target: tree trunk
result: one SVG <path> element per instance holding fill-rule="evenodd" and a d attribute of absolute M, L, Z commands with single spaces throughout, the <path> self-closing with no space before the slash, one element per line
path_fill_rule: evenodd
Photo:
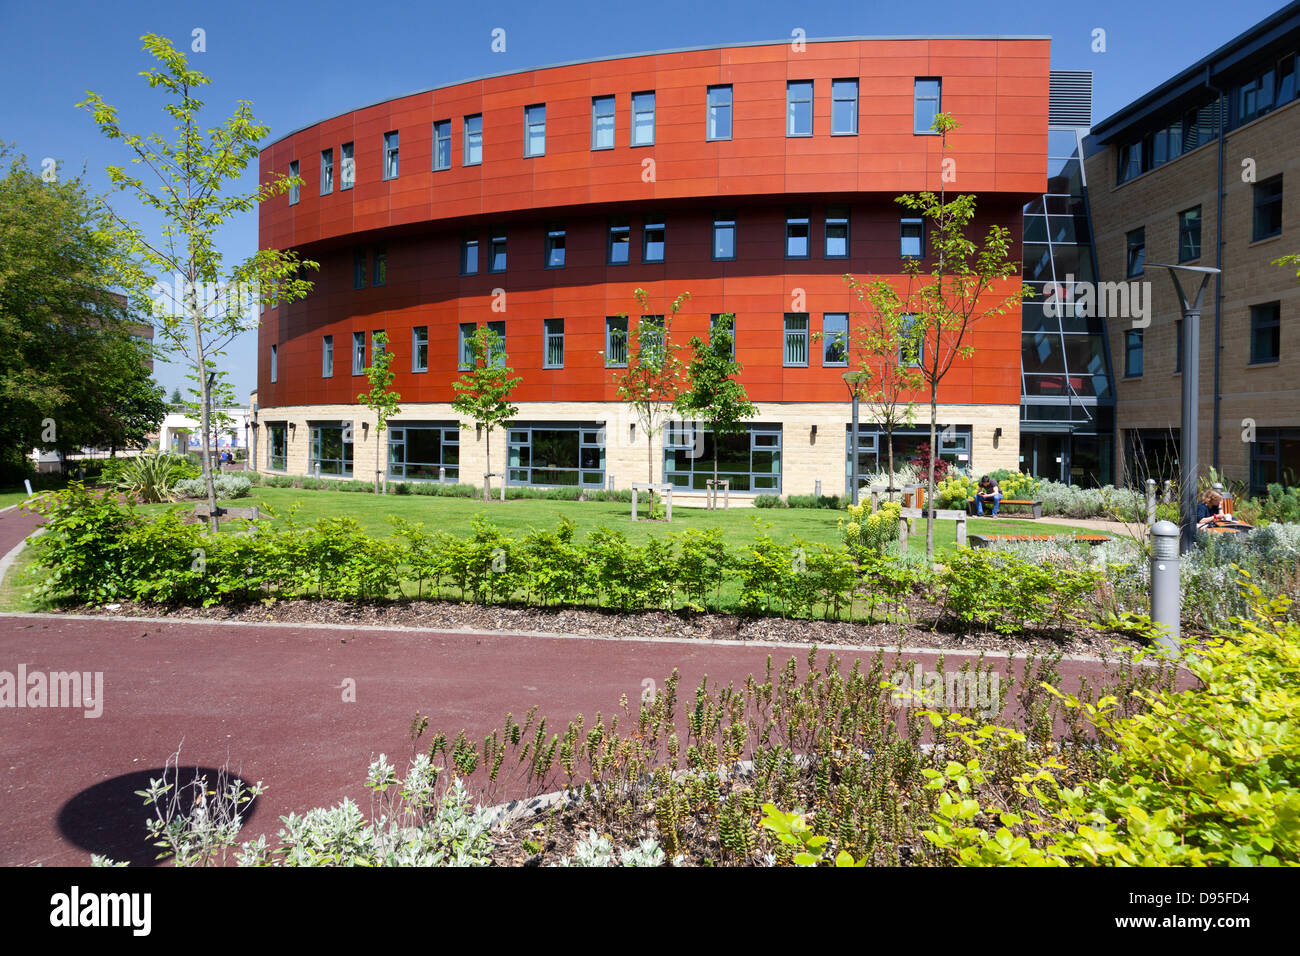
<path fill-rule="evenodd" d="M 196 348 L 196 368 L 199 378 L 201 403 L 200 416 L 201 443 L 200 452 L 202 470 L 209 508 L 209 530 L 215 534 L 219 529 L 214 478 L 209 440 L 211 425 L 211 389 L 202 334 L 201 318 L 198 307 L 196 283 L 190 282 L 189 307 Z"/>
<path fill-rule="evenodd" d="M 928 466 L 926 503 L 927 511 L 927 538 L 926 543 L 927 559 L 932 565 L 934 558 L 934 520 L 935 516 L 934 497 L 935 465 L 937 450 L 935 446 L 936 440 L 937 414 L 937 385 L 931 384 L 930 451 Z"/>
<path fill-rule="evenodd" d="M 648 482 L 651 487 L 648 490 L 648 505 L 647 518 L 653 518 L 655 505 L 655 495 L 653 487 L 654 461 L 654 444 L 652 438 L 652 430 L 650 426 L 653 419 L 648 416 L 643 427 L 648 450 Z"/>
<path fill-rule="evenodd" d="M 716 430 L 714 436 L 714 463 L 713 476 L 714 480 L 713 491 L 713 497 L 711 500 L 711 507 L 716 508 L 716 498 L 718 491 L 719 457 L 719 448 Z"/>
<path fill-rule="evenodd" d="M 490 461 L 490 439 L 491 429 L 487 429 L 485 437 L 486 439 L 485 452 L 486 472 L 484 480 L 483 495 L 484 502 L 488 502 L 490 499 L 489 487 L 491 479 L 487 476 L 491 474 Z"/>
<path fill-rule="evenodd" d="M 892 439 L 893 429 L 891 424 L 886 430 L 886 434 L 888 446 L 888 483 L 889 487 L 887 492 L 889 501 L 894 502 L 894 488 L 895 474 L 894 457 L 892 445 Z"/>
<path fill-rule="evenodd" d="M 376 431 L 376 459 L 375 482 L 375 495 L 380 494 L 381 460 L 381 445 L 382 431 L 377 422 Z"/>

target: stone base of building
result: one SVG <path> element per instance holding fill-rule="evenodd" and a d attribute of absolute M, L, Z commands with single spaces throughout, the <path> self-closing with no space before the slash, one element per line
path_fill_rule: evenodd
<path fill-rule="evenodd" d="M 388 422 L 383 441 L 394 460 L 385 455 L 372 411 L 356 405 L 319 405 L 258 408 L 250 468 L 264 474 L 315 475 L 320 455 L 320 477 L 373 481 L 378 469 L 391 481 L 439 479 L 438 461 L 407 465 L 399 448 L 416 427 L 458 438 L 453 465 L 443 467 L 444 481 L 481 485 L 485 472 L 511 473 L 510 485 L 576 484 L 580 487 L 627 489 L 634 483 L 665 481 L 665 440 L 678 449 L 667 475 L 681 494 L 704 494 L 703 482 L 713 474 L 712 452 L 705 455 L 691 427 L 675 420 L 648 447 L 643 424 L 621 403 L 536 402 L 520 404 L 514 427 L 518 438 L 532 438 L 526 453 L 521 441 L 511 453 L 510 430 L 496 429 L 489 435 L 469 422 L 464 425 L 449 404 L 410 404 Z M 743 498 L 759 494 L 844 494 L 847 488 L 850 405 L 845 403 L 758 403 L 758 414 L 751 420 L 752 472 L 732 483 L 731 493 Z M 939 405 L 938 420 L 955 465 L 976 474 L 1019 467 L 1019 405 Z M 329 445 L 350 425 L 352 472 L 337 466 Z M 555 436 L 567 432 L 564 449 L 578 449 L 580 458 L 572 469 L 555 468 Z M 859 417 L 863 436 L 878 430 L 864 406 Z M 918 406 L 915 428 L 928 429 L 928 406 Z M 552 448 L 532 447 L 550 441 Z"/>

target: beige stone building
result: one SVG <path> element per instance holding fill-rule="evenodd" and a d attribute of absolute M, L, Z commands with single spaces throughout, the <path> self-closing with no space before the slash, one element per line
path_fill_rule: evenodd
<path fill-rule="evenodd" d="M 1168 271 L 1155 263 L 1221 268 L 1221 277 L 1207 286 L 1200 322 L 1199 350 L 1198 455 L 1202 475 L 1210 465 L 1257 492 L 1274 480 L 1300 484 L 1300 292 L 1296 266 L 1280 267 L 1273 262 L 1300 249 L 1300 104 L 1297 100 L 1296 52 L 1300 49 L 1300 4 L 1292 4 L 1095 126 L 1086 145 L 1086 171 L 1100 282 L 1125 282 L 1145 306 L 1105 318 L 1116 381 L 1117 474 L 1121 480 L 1176 473 L 1181 412 L 1182 314 Z M 1194 290 L 1200 277 L 1184 273 L 1184 289 Z"/>

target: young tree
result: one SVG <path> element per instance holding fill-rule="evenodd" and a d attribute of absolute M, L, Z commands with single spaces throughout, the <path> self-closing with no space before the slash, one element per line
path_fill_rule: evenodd
<path fill-rule="evenodd" d="M 117 165 L 105 170 L 116 189 L 127 192 L 162 220 L 160 238 L 150 238 L 142 228 L 106 203 L 102 204 L 111 224 L 108 231 L 118 251 L 114 261 L 117 279 L 139 303 L 151 305 L 160 346 L 185 358 L 199 379 L 201 432 L 210 435 L 212 363 L 241 331 L 256 325 L 256 294 L 268 291 L 271 305 L 300 299 L 310 291 L 311 283 L 301 276 L 303 267 L 318 268 L 317 263 L 300 259 L 294 251 L 264 249 L 227 269 L 216 246 L 217 231 L 227 222 L 302 183 L 301 178 L 272 174 L 252 192 L 224 193 L 256 160 L 269 128 L 256 122 L 248 102 L 240 100 L 234 113 L 221 125 L 204 131 L 199 117 L 204 105 L 195 95 L 212 80 L 189 66 L 185 56 L 165 38 L 148 33 L 143 47 L 158 63 L 142 74 L 151 88 L 162 90 L 167 98 L 163 108 L 174 125 L 175 142 L 156 132 L 141 136 L 122 129 L 116 109 L 92 91 L 79 106 L 90 111 L 104 136 L 125 143 L 133 163 L 148 171 L 149 181 Z M 200 450 L 213 531 L 217 526 L 211 448 L 205 442 Z M 178 277 L 175 288 L 154 280 L 156 276 Z"/>
<path fill-rule="evenodd" d="M 507 358 L 499 336 L 487 326 L 480 326 L 466 342 L 470 360 L 470 368 L 452 384 L 457 393 L 451 404 L 458 414 L 471 420 L 486 433 L 486 455 L 487 471 L 491 473 L 490 456 L 491 431 L 504 425 L 518 414 L 518 407 L 509 402 L 510 395 L 523 378 L 511 377 L 514 370 L 506 364 Z M 483 490 L 484 501 L 490 500 L 488 483 L 485 478 Z M 460 427 L 469 427 L 463 420 Z"/>
<path fill-rule="evenodd" d="M 980 246 L 967 233 L 973 230 L 976 199 L 967 193 L 948 202 L 943 184 L 948 179 L 948 134 L 960 126 L 949 114 L 939 113 L 931 128 L 941 135 L 941 193 L 928 192 L 899 196 L 895 201 L 922 217 L 931 248 L 928 271 L 922 258 L 908 259 L 904 267 L 909 280 L 902 291 L 887 283 L 880 284 L 880 306 L 890 314 L 911 315 L 920 341 L 920 374 L 929 394 L 930 416 L 929 445 L 937 450 L 937 411 L 939 386 L 958 358 L 969 358 L 975 349 L 964 341 L 969 330 L 978 322 L 1018 306 L 1028 291 L 1022 283 L 1009 281 L 1020 273 L 1020 264 L 1008 258 L 1013 242 L 1009 229 L 993 224 Z M 935 478 L 932 454 L 927 472 L 927 556 L 932 561 L 934 553 L 934 496 Z"/>
<path fill-rule="evenodd" d="M 671 304 L 669 312 L 661 322 L 650 314 L 650 296 L 643 288 L 636 288 L 633 294 L 641 311 L 635 330 L 631 332 L 631 321 L 626 314 L 619 316 L 629 324 L 629 335 L 623 344 L 626 351 L 626 367 L 617 370 L 613 378 L 619 397 L 629 408 L 641 426 L 648 448 L 648 483 L 654 484 L 655 437 L 660 434 L 674 407 L 683 386 L 683 366 L 677 354 L 681 347 L 671 340 L 671 322 L 690 297 L 690 292 L 681 293 Z M 649 506 L 652 513 L 656 497 L 650 491 Z"/>
<path fill-rule="evenodd" d="M 365 403 L 376 415 L 376 466 L 375 493 L 380 494 L 381 475 L 384 471 L 381 462 L 381 450 L 388 419 L 400 412 L 400 394 L 390 390 L 396 374 L 390 371 L 394 356 L 387 348 L 388 339 L 385 332 L 376 332 L 373 338 L 374 352 L 370 367 L 365 370 L 370 387 L 369 392 L 358 394 L 358 401 Z M 383 484 L 386 490 L 386 477 Z"/>
<path fill-rule="evenodd" d="M 734 314 L 724 314 L 719 317 L 706 342 L 698 336 L 691 337 L 688 344 L 692 354 L 686 372 L 689 386 L 678 398 L 675 405 L 682 417 L 702 420 L 713 437 L 713 476 L 716 490 L 719 470 L 719 437 L 744 431 L 743 422 L 757 414 L 757 407 L 749 401 L 745 387 L 735 378 L 744 368 L 734 357 Z"/>
<path fill-rule="evenodd" d="M 916 408 L 914 397 L 925 382 L 920 367 L 922 356 L 922 331 L 911 315 L 901 311 L 897 295 L 885 279 L 877 279 L 861 284 L 850 274 L 843 277 L 860 302 L 870 308 L 860 315 L 854 314 L 845 348 L 851 365 L 854 355 L 857 359 L 856 369 L 861 373 L 858 384 L 860 400 L 866 403 L 865 409 L 868 420 L 878 425 L 886 435 L 889 484 L 889 500 L 893 501 L 895 468 L 892 436 L 898 428 L 914 423 Z"/>

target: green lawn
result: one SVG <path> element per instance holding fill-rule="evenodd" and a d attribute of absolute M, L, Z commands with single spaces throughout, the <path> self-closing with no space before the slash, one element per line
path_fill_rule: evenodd
<path fill-rule="evenodd" d="M 27 494 L 25 490 L 6 490 L 0 491 L 0 508 L 5 508 L 19 503 L 27 498 Z"/>
<path fill-rule="evenodd" d="M 755 540 L 757 519 L 779 541 L 797 537 L 812 543 L 837 543 L 837 522 L 846 512 L 826 509 L 772 509 L 738 508 L 714 511 L 693 507 L 674 507 L 673 523 L 630 521 L 630 504 L 618 502 L 585 502 L 527 499 L 496 500 L 486 504 L 480 499 L 422 496 L 404 496 L 258 487 L 251 496 L 229 504 L 242 507 L 254 505 L 282 516 L 298 503 L 297 519 L 309 523 L 323 517 L 352 516 L 371 535 L 384 536 L 391 534 L 390 514 L 425 523 L 427 528 L 469 534 L 476 513 L 510 532 L 521 534 L 535 527 L 552 527 L 564 515 L 575 522 L 580 536 L 600 524 L 624 530 L 633 542 L 691 528 L 723 527 L 730 545 L 737 546 Z M 969 534 L 1012 533 L 1068 533 L 1078 529 L 1021 519 L 972 519 L 968 523 Z M 955 523 L 939 520 L 936 524 L 936 552 L 945 552 L 955 546 Z M 924 554 L 924 522 L 917 522 L 917 531 L 909 540 L 909 550 Z M 142 510 L 158 510 L 169 506 L 151 505 Z"/>

